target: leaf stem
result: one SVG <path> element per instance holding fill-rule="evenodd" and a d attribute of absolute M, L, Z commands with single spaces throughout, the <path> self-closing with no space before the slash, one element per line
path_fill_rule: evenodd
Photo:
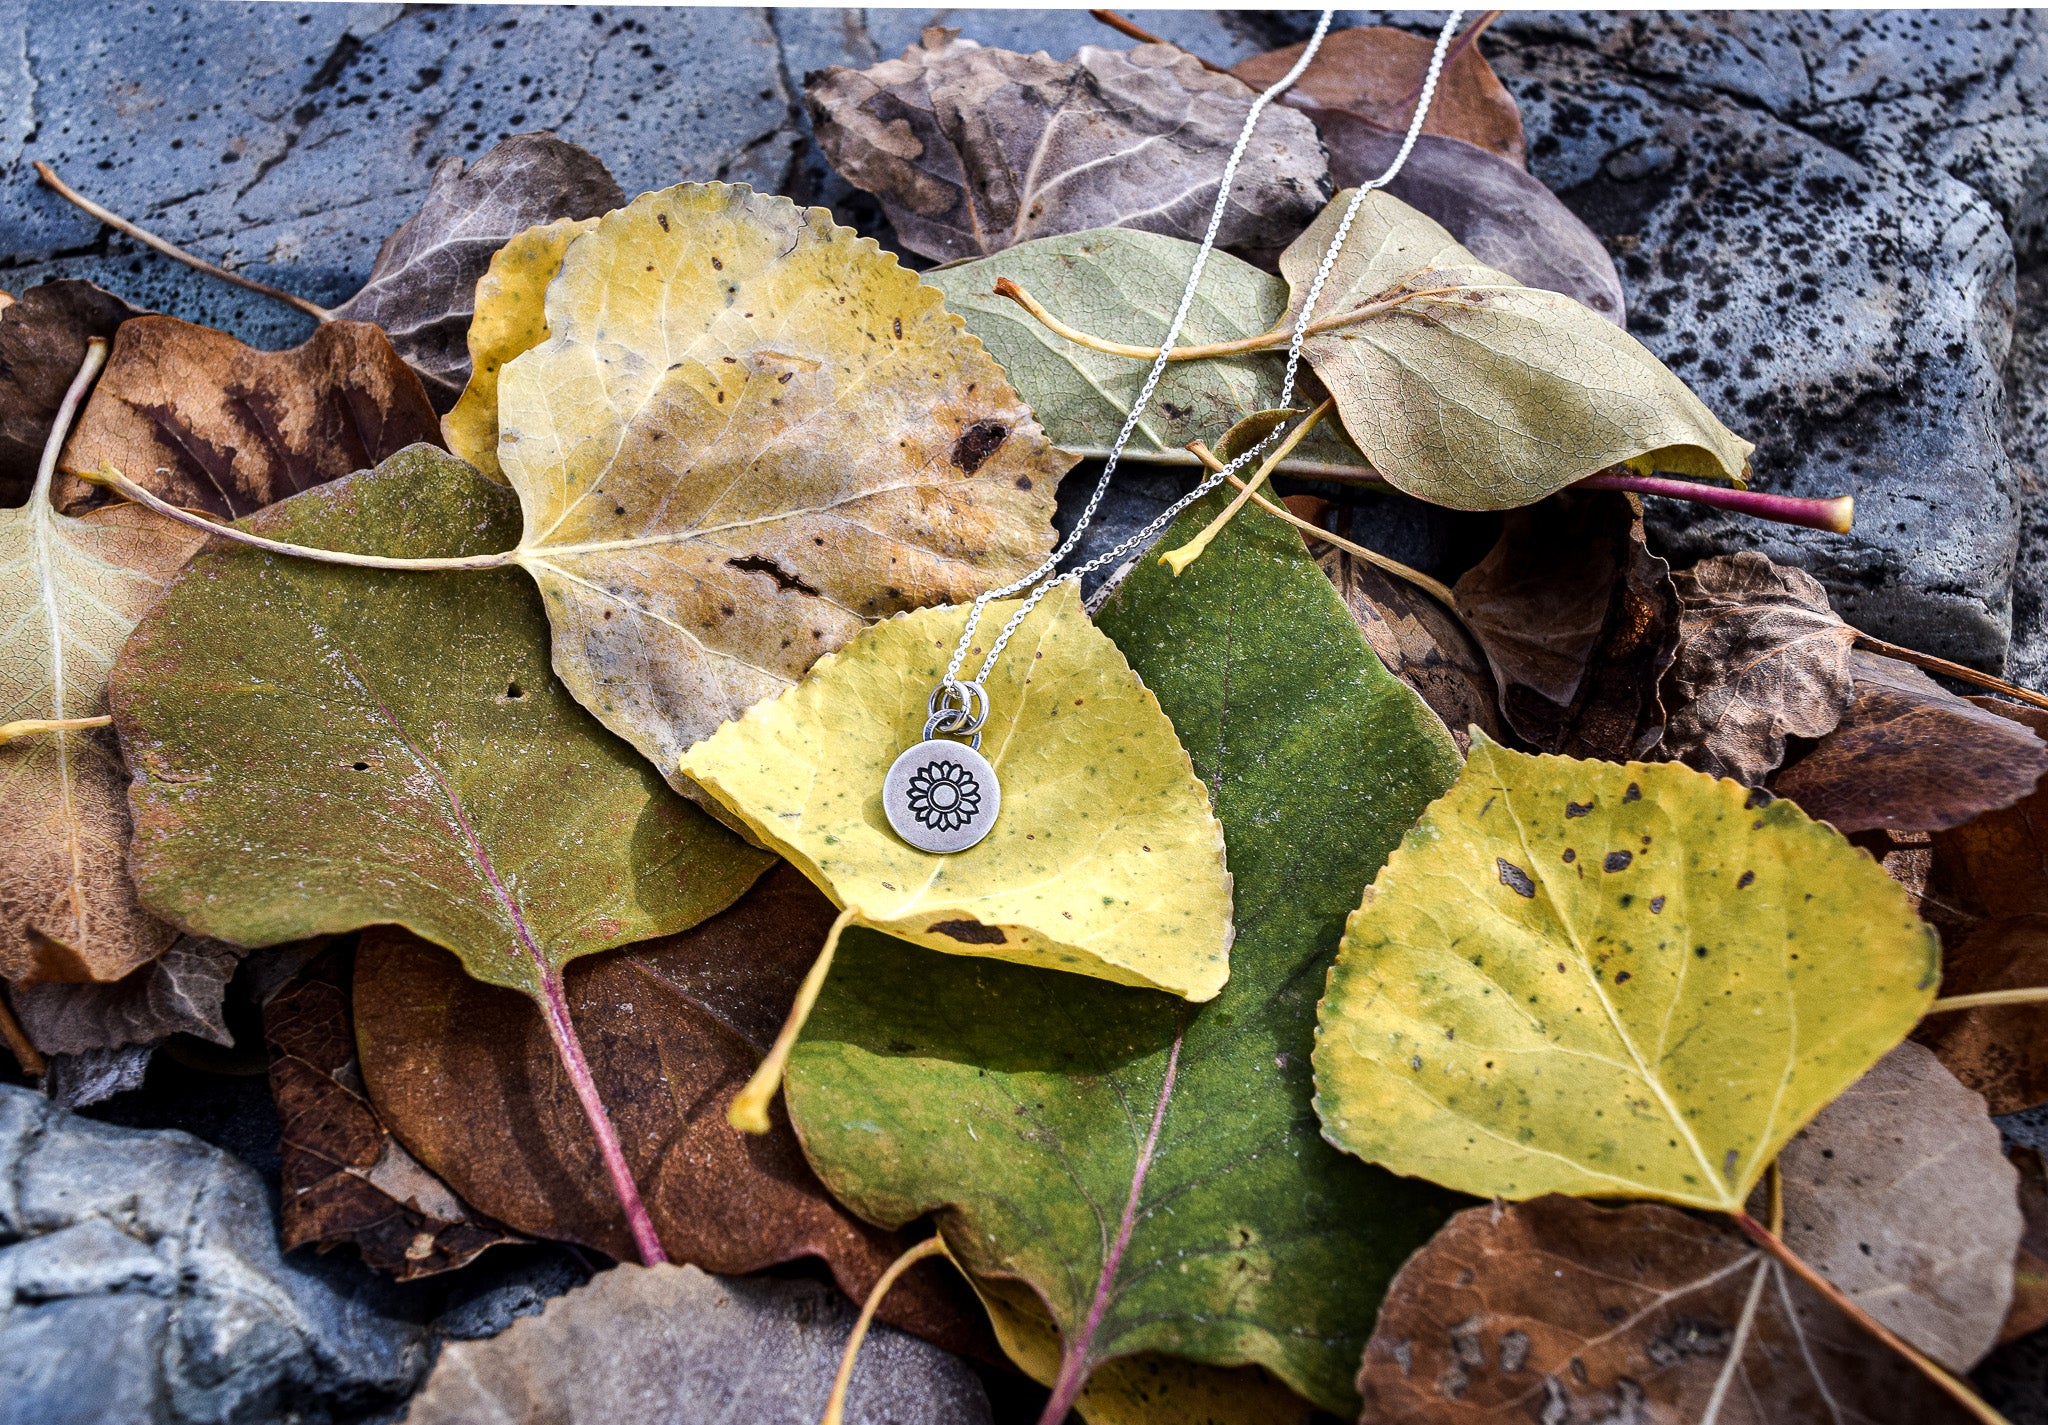
<path fill-rule="evenodd" d="M 1957 663 L 1901 646 L 1889 643 L 1857 630 L 1855 644 L 1870 651 L 1907 662 L 1921 668 L 1993 691 L 2040 709 L 2048 710 L 2048 698 L 2006 680 Z"/>
<path fill-rule="evenodd" d="M 850 907 L 842 910 L 831 926 L 821 952 L 801 984 L 788 1015 L 769 1052 L 729 1107 L 728 1120 L 735 1129 L 755 1135 L 770 1131 L 769 1107 L 778 1091 L 794 1044 L 820 993 L 832 963 L 843 931 L 856 920 L 856 911 Z"/>
<path fill-rule="evenodd" d="M 2048 987 L 2025 987 L 1943 997 L 1935 999 L 1923 1013 L 1923 1018 L 1930 1015 L 1964 1011 L 1981 1008 L 2048 1002 Z"/>
<path fill-rule="evenodd" d="M 1042 306 L 1030 293 L 1008 277 L 998 277 L 993 292 L 1016 303 L 1055 334 L 1085 348 L 1106 354 L 1141 361 L 1156 360 L 1159 348 L 1110 341 L 1070 326 Z M 1288 347 L 1295 333 L 1291 325 L 1252 336 L 1216 343 L 1175 347 L 1168 356 L 1169 361 L 1201 360 Z M 1404 292 L 1310 323 L 1305 335 L 1315 335 L 1382 315 L 1420 299 L 1450 296 L 1462 290 L 1456 286 Z"/>
<path fill-rule="evenodd" d="M 1098 22 L 1128 37 L 1143 43 L 1165 45 L 1177 49 L 1195 59 L 1204 69 L 1217 74 L 1230 74 L 1229 70 L 1208 60 L 1185 47 L 1149 32 L 1114 11 L 1102 9 L 1090 9 L 1089 15 Z"/>
<path fill-rule="evenodd" d="M 309 547 L 266 538 L 233 526 L 221 524 L 172 504 L 133 481 L 109 464 L 96 471 L 79 475 L 89 483 L 111 489 L 130 500 L 168 518 L 214 536 L 281 555 L 346 566 L 409 571 L 446 571 L 485 570 L 505 567 L 518 561 L 517 550 L 478 556 L 423 558 L 399 558 Z"/>
<path fill-rule="evenodd" d="M 308 300 L 252 278 L 242 276 L 203 259 L 86 198 L 61 180 L 48 163 L 38 160 L 33 165 L 41 181 L 66 200 L 101 222 L 186 265 L 220 279 L 284 303 L 322 323 L 335 320 L 332 312 Z"/>
<path fill-rule="evenodd" d="M 1969 1386 L 1889 1330 L 1795 1253 L 1779 1236 L 1741 1210 L 1728 1213 L 1739 1229 L 1868 1333 L 1906 1359 L 1933 1383 L 1985 1425 L 2011 1425 L 1998 1412 L 1976 1395 Z"/>
<path fill-rule="evenodd" d="M 1576 482 L 1575 488 L 1618 490 L 1670 497 L 1721 508 L 1777 522 L 1845 534 L 1853 527 L 1854 497 L 1807 498 L 1731 488 L 1689 480 L 1603 471 Z"/>
<path fill-rule="evenodd" d="M 615 1127 L 604 1105 L 571 1018 L 560 970 L 544 971 L 538 1003 L 561 1062 L 599 1145 L 601 1155 L 643 1264 L 651 1266 L 668 1261 L 627 1161 Z"/>
<path fill-rule="evenodd" d="M 89 339 L 79 368 L 60 403 L 42 453 L 28 503 L 34 518 L 42 518 L 49 509 L 57 462 L 73 421 L 93 381 L 106 362 L 109 346 L 108 339 L 96 336 Z"/>
<path fill-rule="evenodd" d="M 1326 398 L 1305 417 L 1261 464 L 1250 481 L 1241 484 L 1239 492 L 1227 507 L 1190 541 L 1160 557 L 1160 562 L 1169 566 L 1177 577 L 1203 553 L 1214 538 L 1255 494 L 1274 469 L 1334 407 L 1334 398 Z"/>
<path fill-rule="evenodd" d="M 845 1402 L 859 1349 L 882 1301 L 903 1273 L 916 1264 L 933 1256 L 952 1258 L 942 1236 L 936 1233 L 916 1244 L 897 1258 L 883 1273 L 869 1293 L 845 1346 L 820 1425 L 843 1425 Z"/>
<path fill-rule="evenodd" d="M 33 1078 L 42 1078 L 47 1074 L 48 1064 L 21 1027 L 4 995 L 0 995 L 0 1041 L 5 1043 L 16 1059 L 24 1073 Z"/>
<path fill-rule="evenodd" d="M 94 729 L 112 725 L 111 714 L 88 717 L 47 719 L 22 719 L 0 725 L 0 746 L 22 737 L 58 732 Z"/>

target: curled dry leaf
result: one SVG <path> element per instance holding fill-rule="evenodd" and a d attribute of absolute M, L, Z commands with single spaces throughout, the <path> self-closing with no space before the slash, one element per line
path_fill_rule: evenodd
<path fill-rule="evenodd" d="M 1372 26 L 1336 30 L 1327 35 L 1315 59 L 1281 101 L 1308 112 L 1319 123 L 1334 109 L 1389 131 L 1406 131 L 1433 51 L 1433 40 L 1388 27 Z M 1518 107 L 1475 45 L 1468 45 L 1444 66 L 1423 130 L 1425 136 L 1441 135 L 1464 141 L 1519 167 L 1524 161 L 1524 134 Z M 1239 61 L 1230 73 L 1260 92 L 1279 80 L 1298 60 L 1306 44 L 1297 44 Z"/>
<path fill-rule="evenodd" d="M 88 340 L 94 336 L 112 339 L 121 323 L 142 313 L 117 296 L 83 279 L 61 279 L 31 287 L 0 309 L 0 507 L 19 506 L 27 500 L 50 429 L 65 392 L 84 359 Z"/>
<path fill-rule="evenodd" d="M 323 953 L 269 999 L 263 1009 L 263 1029 L 270 1056 L 269 1077 L 281 1127 L 281 1244 L 287 1250 L 312 1242 L 324 1251 L 346 1244 L 355 1246 L 368 1264 L 405 1281 L 461 1267 L 492 1245 L 523 1240 L 470 1208 L 395 1139 L 365 1095 L 348 992 L 350 953 L 342 946 Z"/>
<path fill-rule="evenodd" d="M 771 1133 L 757 1136 L 730 1127 L 726 1107 L 761 1060 L 833 918 L 833 907 L 792 869 L 777 865 L 732 908 L 692 930 L 574 965 L 566 978 L 569 1007 L 659 1235 L 671 1258 L 722 1273 L 747 1273 L 807 1257 L 822 1258 L 848 1296 L 860 1301 L 910 1241 L 862 1222 L 832 1200 L 814 1175 L 779 1109 Z M 575 1096 L 554 1067 L 549 1037 L 535 1010 L 517 996 L 466 980 L 451 958 L 398 931 L 367 932 L 356 961 L 355 1016 L 368 1095 L 385 1122 L 444 1180 L 491 1216 L 537 1236 L 572 1240 L 619 1258 L 632 1253 Z M 985 1334 L 951 1267 L 928 1262 L 912 1270 L 883 1301 L 882 1317 L 958 1349 L 988 1353 Z"/>
<path fill-rule="evenodd" d="M 1996 1345 L 2012 1299 L 2015 1259 L 2024 1225 L 2016 1198 L 2018 1174 L 2004 1156 L 1999 1131 L 1986 1112 L 1983 1099 L 1959 1083 L 1926 1048 L 1909 1041 L 1898 1046 L 1822 1111 L 1778 1156 L 1785 1219 L 1781 1237 L 1794 1252 L 1882 1324 L 1953 1372 L 1966 1373 Z M 1769 1218 L 1767 1196 L 1760 1188 L 1749 1206 L 1752 1217 Z"/>
<path fill-rule="evenodd" d="M 241 961 L 243 951 L 219 941 L 187 936 L 178 938 L 165 952 L 112 983 L 47 983 L 13 989 L 10 998 L 23 1028 L 37 1048 L 47 1054 L 75 1054 L 158 1042 L 172 1034 L 185 1033 L 224 1046 L 233 1042 L 222 1015 L 225 990 Z"/>
<path fill-rule="evenodd" d="M 1550 1192 L 1653 1198 L 1699 1208 L 1736 1211 L 1783 1143 L 1905 1036 L 1934 997 L 1939 944 L 1898 886 L 1868 855 L 1790 804 L 1678 766 L 1528 756 L 1477 738 L 1457 785 L 1423 815 L 1352 914 L 1319 1013 L 1315 1104 L 1331 1140 L 1373 1162 L 1477 1195 L 1524 1199 Z"/>
<path fill-rule="evenodd" d="M 1775 564 L 1754 550 L 1710 558 L 1673 576 L 1680 603 L 1680 643 L 1663 692 L 1668 713 L 1663 754 L 1713 775 L 1755 786 L 1785 758 L 1787 736 L 1821 738 L 1836 728 L 1855 698 L 1850 656 L 1855 634 L 1833 611 L 1824 588 L 1804 570 Z"/>
<path fill-rule="evenodd" d="M 1416 1425 L 1489 1425 L 1504 1421 L 1714 1421 L 1718 1425 L 1963 1425 L 1973 1417 L 1822 1297 L 1730 1228 L 1651 1203 L 1607 1209 L 1558 1195 L 1530 1202 L 1462 1211 L 1403 1268 L 1387 1296 L 1359 1375 L 1367 1418 Z"/>
<path fill-rule="evenodd" d="M 449 1343 L 404 1418 L 414 1425 L 817 1425 L 856 1312 L 822 1284 L 796 1280 L 720 1278 L 687 1266 L 622 1266 L 601 1273 L 490 1339 Z M 849 1425 L 989 1425 L 985 1390 L 966 1364 L 884 1325 L 871 1332 L 856 1364 L 845 1418 Z"/>
<path fill-rule="evenodd" d="M 554 631 L 553 664 L 575 697 L 667 774 L 683 751 L 749 706 L 784 689 L 873 620 L 923 604 L 961 602 L 1033 568 L 1050 548 L 1054 488 L 1071 461 L 1053 451 L 998 366 L 945 310 L 939 293 L 821 210 L 722 184 L 686 184 L 640 197 L 570 244 L 544 305 L 549 338 L 499 372 L 499 460 L 525 511 L 516 559 L 539 583 Z"/>
<path fill-rule="evenodd" d="M 877 195 L 900 240 L 913 251 L 942 261 L 981 257 L 1028 240 L 1098 228 L 1127 227 L 1195 239 L 1206 230 L 1222 174 L 1255 97 L 1239 80 L 1204 69 L 1196 58 L 1168 44 L 1148 44 L 1126 51 L 1084 45 L 1071 62 L 983 47 L 936 26 L 899 58 L 859 71 L 835 66 L 807 77 L 806 94 L 818 141 L 835 168 L 851 183 Z M 1235 178 L 1217 243 L 1229 251 L 1273 253 L 1312 219 L 1326 192 L 1326 163 L 1312 123 L 1291 110 L 1267 109 Z"/>
<path fill-rule="evenodd" d="M 985 1283 L 1006 1277 L 1040 1298 L 1060 1333 L 1059 1389 L 1069 1401 L 1102 1363 L 1158 1352 L 1217 1367 L 1257 1364 L 1322 1408 L 1355 1415 L 1351 1377 L 1383 1283 L 1450 1210 L 1448 1195 L 1349 1160 L 1321 1140 L 1307 1100 L 1315 996 L 1349 902 L 1421 808 L 1456 772 L 1452 745 L 1421 701 L 1380 666 L 1292 527 L 1250 506 L 1181 577 L 1143 560 L 1100 616 L 1197 759 L 1228 836 L 1239 930 L 1229 982 L 1213 1002 L 1194 1008 L 1157 994 L 980 960 L 940 957 L 866 931 L 850 932 L 788 1069 L 789 1112 L 826 1185 L 867 1218 L 898 1223 L 933 1209 L 955 1257 Z M 1165 538 L 1188 539 L 1226 503 L 1221 492 L 1191 507 Z"/>
<path fill-rule="evenodd" d="M 1022 623 L 986 683 L 990 711 L 981 746 L 1000 780 L 1002 812 L 984 841 L 946 857 L 922 852 L 897 837 L 873 808 L 891 763 L 922 736 L 929 700 L 965 625 L 965 608 L 927 609 L 876 625 L 782 696 L 759 704 L 684 755 L 680 772 L 754 837 L 795 864 L 859 923 L 930 949 L 1065 970 L 1205 1001 L 1215 996 L 1229 974 L 1232 900 L 1222 829 L 1159 701 L 1082 610 L 1075 584 L 1063 581 Z M 988 604 L 971 667 L 1019 603 Z"/>
<path fill-rule="evenodd" d="M 1076 455 L 1105 457 L 1149 371 L 1149 363 L 1090 349 L 1056 335 L 1018 304 L 993 294 L 996 281 L 1007 278 L 1027 291 L 1055 316 L 1097 337 L 1142 346 L 1162 342 L 1198 252 L 1196 243 L 1126 229 L 1103 229 L 1023 244 L 986 259 L 937 269 L 924 275 L 1007 373 L 1055 445 Z M 1213 442 L 1248 413 L 1276 408 L 1283 378 L 1284 349 L 1169 364 L 1125 451 L 1124 459 L 1198 466 L 1184 446 L 1195 438 Z M 1179 341 L 1184 346 L 1234 341 L 1272 331 L 1287 308 L 1286 283 L 1228 254 L 1211 254 Z M 1333 422 L 1325 421 L 1302 444 L 1282 471 L 1366 475 L 1371 469 Z"/>
<path fill-rule="evenodd" d="M 493 480 L 505 479 L 498 458 L 498 375 L 506 362 L 543 342 L 549 335 L 544 308 L 545 289 L 558 271 L 569 243 L 597 225 L 593 219 L 565 219 L 532 228 L 513 236 L 490 259 L 488 271 L 475 284 L 475 311 L 466 332 L 471 371 L 462 395 L 442 421 L 442 433 L 450 450 Z"/>
<path fill-rule="evenodd" d="M 1752 446 L 1729 432 L 1678 378 L 1632 337 L 1571 297 L 1528 286 L 1480 262 L 1437 223 L 1384 191 L 1368 193 L 1318 300 L 1318 319 L 1424 292 L 1372 317 L 1310 336 L 1303 353 L 1335 401 L 1347 432 L 1380 475 L 1409 494 L 1458 509 L 1503 509 L 1529 504 L 1590 474 L 1623 463 L 1705 477 L 1734 477 L 1745 471 Z M 1289 315 L 1299 309 L 1351 199 L 1343 192 L 1285 252 L 1279 265 L 1293 292 Z"/>
<path fill-rule="evenodd" d="M 103 496 L 76 475 L 109 464 L 170 503 L 234 519 L 313 486 L 371 466 L 414 442 L 440 443 L 438 422 L 419 380 L 376 326 L 354 322 L 324 323 L 306 343 L 285 352 L 251 349 L 224 332 L 164 316 L 141 316 L 121 325 L 106 370 L 64 448 L 55 495 L 59 508 L 76 514 Z"/>
<path fill-rule="evenodd" d="M 1771 790 L 1798 802 L 1811 815 L 1847 832 L 1868 830 L 1931 831 L 1954 827 L 1986 811 L 2007 807 L 2030 796 L 2048 764 L 2048 744 L 2022 721 L 2006 718 L 1944 690 L 1922 671 L 1901 661 L 1858 650 L 1849 654 L 1855 699 L 1841 722 L 1802 758 L 1776 775 Z"/>
<path fill-rule="evenodd" d="M 1485 651 L 1500 693 L 1501 711 L 1518 736 L 1538 751 L 1622 761 L 1647 755 L 1663 735 L 1664 713 L 1658 687 L 1679 646 L 1679 602 L 1666 562 L 1647 548 L 1639 501 L 1616 491 L 1564 492 L 1507 516 L 1500 539 L 1486 558 L 1460 578 L 1454 590 L 1459 611 Z"/>
<path fill-rule="evenodd" d="M 383 243 L 364 287 L 333 311 L 338 319 L 373 323 L 384 329 L 397 352 L 419 374 L 436 409 L 447 410 L 471 375 L 470 353 L 465 344 L 477 284 L 497 250 L 531 228 L 565 219 L 589 219 L 625 203 L 624 194 L 597 156 L 547 133 L 523 133 L 504 139 L 465 170 L 460 156 L 445 157 L 436 169 L 422 208 Z"/>

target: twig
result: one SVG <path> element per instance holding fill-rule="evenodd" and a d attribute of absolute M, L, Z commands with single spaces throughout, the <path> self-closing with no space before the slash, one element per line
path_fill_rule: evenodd
<path fill-rule="evenodd" d="M 1162 44 L 1175 48 L 1195 59 L 1204 69 L 1216 74 L 1230 74 L 1229 70 L 1178 44 L 1153 34 L 1113 11 L 1102 9 L 1092 9 L 1088 12 L 1092 18 L 1110 28 L 1141 43 Z"/>
<path fill-rule="evenodd" d="M 1258 505 L 1317 539 L 1332 545 L 1422 589 L 1457 617 L 1453 592 L 1437 580 L 1397 561 L 1334 534 L 1269 499 L 1261 492 L 1254 492 L 1253 499 Z M 1225 464 L 1201 441 L 1197 440 L 1185 446 L 1212 472 L 1223 470 Z M 1227 477 L 1232 484 L 1242 490 L 1247 486 L 1238 476 Z"/>
<path fill-rule="evenodd" d="M 1985 1425 L 2011 1425 L 1999 1413 L 1981 1399 L 1964 1383 L 1881 1324 L 1790 1249 L 1777 1235 L 1740 1210 L 1728 1214 L 1735 1224 L 1755 1242 L 1872 1336 L 1905 1358 L 1931 1381 Z"/>
<path fill-rule="evenodd" d="M 2021 988 L 1982 992 L 1937 998 L 1923 1011 L 1923 1016 L 2000 1006 L 2048 1002 L 2048 987 L 2027 987 Z"/>
<path fill-rule="evenodd" d="M 1504 14 L 1504 10 L 1496 9 L 1482 12 L 1457 36 L 1446 50 L 1440 73 L 1448 74 L 1451 66 L 1465 51 L 1473 46 L 1481 35 Z M 1398 108 L 1390 117 L 1390 127 L 1403 127 L 1412 119 L 1412 109 L 1420 100 L 1427 78 L 1427 68 L 1400 103 Z"/>
<path fill-rule="evenodd" d="M 858 1353 L 881 1302 L 903 1273 L 916 1264 L 933 1256 L 952 1258 L 942 1236 L 936 1233 L 916 1244 L 896 1259 L 883 1273 L 869 1293 L 845 1346 L 820 1425 L 843 1425 L 845 1401 Z"/>
<path fill-rule="evenodd" d="M 23 719 L 0 725 L 0 746 L 19 738 L 58 732 L 93 729 L 112 725 L 110 714 L 87 717 L 47 719 Z"/>
<path fill-rule="evenodd" d="M 1332 398 L 1324 398 L 1285 438 L 1272 454 L 1263 461 L 1251 480 L 1244 485 L 1228 506 L 1191 540 L 1182 546 L 1160 556 L 1160 562 L 1170 567 L 1176 577 L 1200 557 L 1214 538 L 1243 507 L 1277 466 L 1335 406 Z"/>
<path fill-rule="evenodd" d="M 243 276 L 206 261 L 92 201 L 65 184 L 47 163 L 37 160 L 33 165 L 40 179 L 62 197 L 93 217 L 173 259 L 213 276 L 284 303 L 323 323 L 336 319 L 331 311 L 303 298 L 255 279 Z"/>
<path fill-rule="evenodd" d="M 1147 361 L 1157 359 L 1160 348 L 1110 341 L 1069 325 L 1051 313 L 1025 289 L 1008 277 L 997 278 L 992 294 L 1014 301 L 1055 334 L 1090 350 L 1134 360 Z M 1453 286 L 1404 292 L 1310 323 L 1305 335 L 1314 335 L 1367 320 L 1422 299 L 1450 297 L 1471 288 Z M 1169 361 L 1210 359 L 1286 347 L 1294 337 L 1292 325 L 1252 336 L 1223 342 L 1174 348 L 1168 356 Z"/>
<path fill-rule="evenodd" d="M 1857 630 L 1856 645 L 1871 651 L 1907 662 L 1926 670 L 1934 672 L 1996 692 L 2041 709 L 2048 710 L 2048 698 L 2003 679 L 1941 658 L 1889 643 Z"/>
<path fill-rule="evenodd" d="M 0 995 L 0 1041 L 5 1043 L 16 1059 L 24 1073 L 33 1078 L 42 1079 L 47 1073 L 47 1063 L 18 1023 L 4 995 Z"/>
<path fill-rule="evenodd" d="M 736 1130 L 761 1135 L 770 1130 L 768 1108 L 780 1086 L 793 1046 L 820 993 L 832 963 L 843 931 L 856 920 L 856 912 L 851 907 L 842 911 L 831 926 L 825 944 L 798 991 L 782 1029 L 764 1059 L 729 1107 L 728 1121 Z"/>

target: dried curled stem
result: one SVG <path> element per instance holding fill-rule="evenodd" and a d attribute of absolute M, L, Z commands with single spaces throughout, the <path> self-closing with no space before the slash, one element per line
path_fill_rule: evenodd
<path fill-rule="evenodd" d="M 2001 678 L 1931 655 L 1880 640 L 1857 629 L 1856 644 L 1864 649 L 1903 661 L 1924 669 L 2001 694 L 2040 709 L 2048 710 L 2048 698 Z"/>
<path fill-rule="evenodd" d="M 764 1134 L 770 1130 L 769 1107 L 781 1084 L 794 1044 L 820 993 L 831 966 L 843 931 L 856 921 L 856 912 L 848 907 L 834 920 L 820 953 L 801 985 L 782 1028 L 764 1059 L 730 1105 L 727 1118 L 733 1128 L 752 1134 Z"/>
<path fill-rule="evenodd" d="M 22 719 L 0 725 L 0 747 L 19 738 L 57 732 L 87 730 L 110 726 L 112 722 L 110 714 L 87 717 L 51 719 Z"/>
<path fill-rule="evenodd" d="M 2048 987 L 2027 987 L 1965 994 L 1938 998 L 1929 1005 L 1923 1016 L 1985 1008 L 2024 1004 L 2048 1003 Z"/>
<path fill-rule="evenodd" d="M 1200 532 L 1184 545 L 1161 556 L 1160 562 L 1170 567 L 1176 577 L 1197 560 L 1216 536 L 1253 496 L 1278 465 L 1334 407 L 1333 400 L 1326 398 L 1305 417 L 1261 464 L 1251 480 L 1241 485 L 1239 495 Z"/>
<path fill-rule="evenodd" d="M 902 1275 L 911 1267 L 933 1256 L 943 1256 L 952 1261 L 952 1256 L 941 1235 L 936 1232 L 903 1253 L 884 1272 L 871 1290 L 846 1343 L 820 1425 L 843 1425 L 845 1401 L 858 1353 L 881 1302 Z"/>
<path fill-rule="evenodd" d="M 21 1027 L 7 1003 L 4 995 L 0 995 L 0 1043 L 4 1043 L 26 1075 L 39 1079 L 45 1076 L 48 1070 L 47 1063 Z"/>

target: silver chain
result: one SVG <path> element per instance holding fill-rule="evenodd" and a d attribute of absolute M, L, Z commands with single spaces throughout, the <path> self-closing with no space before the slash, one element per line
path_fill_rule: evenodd
<path fill-rule="evenodd" d="M 1282 434 L 1278 427 L 1204 480 L 1138 532 L 1106 552 L 1056 578 L 1049 578 L 1088 530 L 1123 453 L 1162 378 L 1189 313 L 1222 222 L 1235 176 L 1263 110 L 1295 83 L 1316 56 L 1336 13 L 1324 10 L 1300 57 L 1285 75 L 1255 99 L 1221 177 L 1211 217 L 1178 306 L 1136 400 L 1108 454 L 1099 480 L 1072 530 L 1053 553 L 1028 575 L 977 596 L 943 678 L 929 698 L 925 738 L 937 732 L 978 737 L 989 710 L 984 684 L 1010 639 L 1040 599 L 1062 582 L 1079 579 L 1151 540 L 1185 509 L 1256 458 Z M 1367 194 L 1388 184 L 1398 175 L 1419 138 L 1462 10 L 1452 10 L 1441 30 L 1404 140 L 1387 171 L 1356 189 L 1306 295 L 1292 332 L 1277 409 L 1286 409 L 1293 396 L 1303 345 L 1319 298 Z M 963 683 L 958 677 L 987 603 L 1037 585 L 1003 626 L 975 678 Z"/>

